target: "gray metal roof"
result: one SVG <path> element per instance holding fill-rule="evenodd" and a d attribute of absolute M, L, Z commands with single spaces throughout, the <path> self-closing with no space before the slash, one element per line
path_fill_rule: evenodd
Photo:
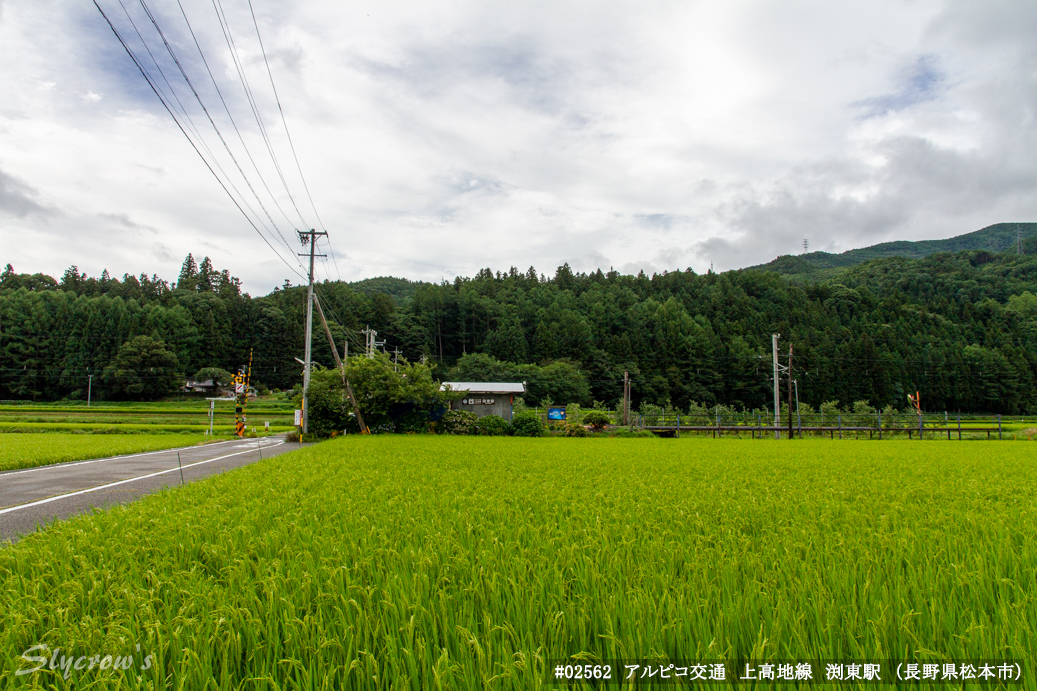
<path fill-rule="evenodd" d="M 448 386 L 454 391 L 468 391 L 472 393 L 525 393 L 525 388 L 523 383 L 499 383 L 477 382 L 442 382 L 441 386 L 441 390 L 445 390 Z"/>

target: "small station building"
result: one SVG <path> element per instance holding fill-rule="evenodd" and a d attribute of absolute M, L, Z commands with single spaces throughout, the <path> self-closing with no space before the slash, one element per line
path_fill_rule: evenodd
<path fill-rule="evenodd" d="M 449 402 L 452 410 L 464 410 L 475 413 L 479 417 L 490 415 L 497 415 L 510 422 L 512 420 L 514 397 L 525 393 L 524 383 L 453 382 L 443 382 L 441 386 L 442 391 L 448 388 L 454 391 L 467 391 L 468 393 L 459 400 Z"/>

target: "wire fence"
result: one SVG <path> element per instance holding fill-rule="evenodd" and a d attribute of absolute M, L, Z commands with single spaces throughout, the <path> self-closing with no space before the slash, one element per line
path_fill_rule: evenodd
<path fill-rule="evenodd" d="M 648 430 L 663 436 L 743 436 L 753 438 L 798 438 L 821 437 L 833 439 L 869 439 L 902 438 L 916 439 L 1037 438 L 1037 416 L 1014 416 L 990 415 L 964 415 L 946 412 L 917 414 L 897 412 L 848 412 L 796 414 L 782 416 L 776 423 L 774 413 L 764 411 L 733 411 L 718 408 L 714 410 L 702 409 L 695 413 L 659 410 L 643 412 L 631 411 L 625 425 L 622 410 L 600 410 L 608 415 L 614 427 L 628 427 L 635 430 Z M 551 419 L 544 408 L 531 408 L 549 425 L 559 426 L 574 422 L 578 424 L 587 410 L 567 411 L 565 420 Z"/>

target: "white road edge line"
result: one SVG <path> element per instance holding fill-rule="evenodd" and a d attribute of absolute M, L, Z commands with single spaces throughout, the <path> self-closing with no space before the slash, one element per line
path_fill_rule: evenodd
<path fill-rule="evenodd" d="M 0 509 L 0 515 L 2 515 L 23 509 L 102 490 L 136 481 L 174 472 L 180 470 L 179 466 L 168 469 L 127 479 L 73 492 L 59 495 L 11 507 Z M 260 448 L 257 444 L 255 448 L 185 465 L 185 469 L 248 453 L 254 452 Z M 268 446 L 278 446 L 285 442 L 281 442 Z"/>

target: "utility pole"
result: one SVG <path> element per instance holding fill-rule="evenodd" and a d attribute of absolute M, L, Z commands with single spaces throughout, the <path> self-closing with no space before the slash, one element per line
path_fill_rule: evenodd
<path fill-rule="evenodd" d="M 375 340 L 378 331 L 371 330 L 369 326 L 360 332 L 366 335 L 365 348 L 366 354 L 369 359 L 374 357 L 375 346 L 378 344 Z"/>
<path fill-rule="evenodd" d="M 308 433 L 308 416 L 309 412 L 308 391 L 311 374 L 311 356 L 313 309 L 313 291 L 314 259 L 318 256 L 323 257 L 327 255 L 315 255 L 315 248 L 316 238 L 320 236 L 327 236 L 327 232 L 311 229 L 307 232 L 298 232 L 299 239 L 305 247 L 309 243 L 309 253 L 298 256 L 309 256 L 308 289 L 304 357 L 303 413 L 303 434 Z"/>
<path fill-rule="evenodd" d="M 792 344 L 790 343 L 789 351 L 788 370 L 787 376 L 788 380 L 788 401 L 789 413 L 788 417 L 789 439 L 794 439 L 793 428 L 793 421 L 791 413 L 792 412 L 793 392 L 792 368 L 793 354 Z"/>
<path fill-rule="evenodd" d="M 91 403 L 92 385 L 92 380 L 93 374 L 88 374 L 88 402 L 87 404 L 89 408 Z"/>
<path fill-rule="evenodd" d="M 774 417 L 775 439 L 780 439 L 780 389 L 778 355 L 778 340 L 781 334 L 772 334 L 772 349 L 774 397 Z"/>
<path fill-rule="evenodd" d="M 629 397 L 630 392 L 629 379 L 629 374 L 626 370 L 624 373 L 623 414 L 623 425 L 626 426 L 629 424 Z"/>
<path fill-rule="evenodd" d="M 809 244 L 808 239 L 804 239 L 803 242 L 803 252 L 804 254 L 808 253 Z"/>

